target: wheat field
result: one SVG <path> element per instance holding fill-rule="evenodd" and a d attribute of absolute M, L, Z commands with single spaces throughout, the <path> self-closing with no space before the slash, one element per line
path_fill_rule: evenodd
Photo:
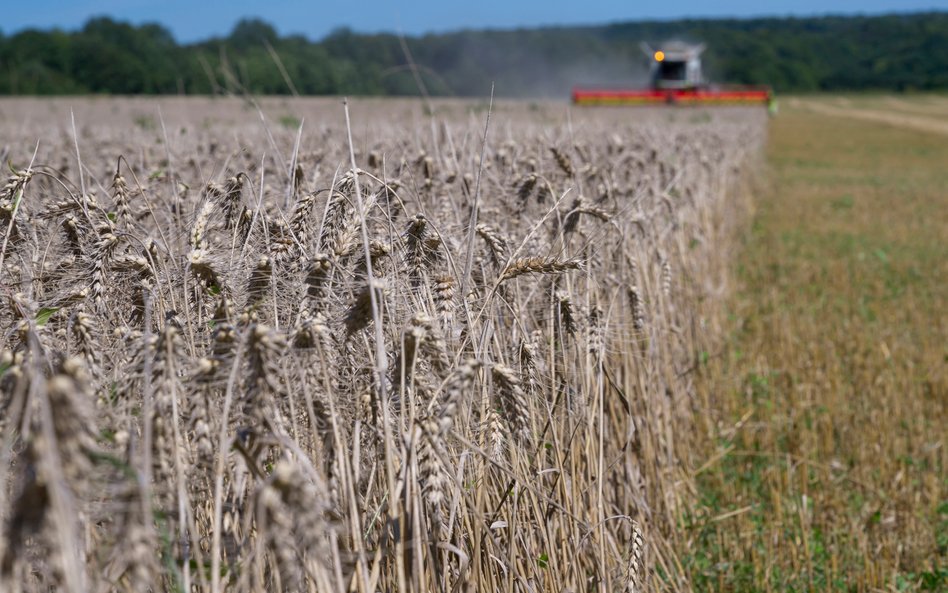
<path fill-rule="evenodd" d="M 703 353 L 723 337 L 722 302 L 728 295 L 731 256 L 746 221 L 768 127 L 762 110 L 687 111 L 570 110 L 566 105 L 505 103 L 311 100 L 110 99 L 6 100 L 0 103 L 0 158 L 11 165 L 0 192 L 1 470 L 0 590 L 45 591 L 688 591 L 677 524 L 695 494 L 691 470 L 680 453 L 695 446 L 700 421 L 694 373 Z"/>

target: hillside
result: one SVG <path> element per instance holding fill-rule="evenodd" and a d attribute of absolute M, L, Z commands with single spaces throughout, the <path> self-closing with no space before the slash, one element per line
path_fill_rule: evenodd
<path fill-rule="evenodd" d="M 493 81 L 499 96 L 562 97 L 576 83 L 625 84 L 640 82 L 646 70 L 639 43 L 677 38 L 707 43 L 706 68 L 713 81 L 770 84 L 779 92 L 890 90 L 899 91 L 948 89 L 948 12 L 877 16 L 631 22 L 592 27 L 566 27 L 496 31 L 464 31 L 407 38 L 404 49 L 395 34 L 365 35 L 341 29 L 316 42 L 301 36 L 281 36 L 267 23 L 257 20 L 242 20 L 228 36 L 193 44 L 178 44 L 168 30 L 157 24 L 135 26 L 103 18 L 91 19 L 80 31 L 25 31 L 0 38 L 0 94 L 108 93 L 113 94 L 209 94 L 216 93 L 418 95 L 420 83 L 432 95 L 477 96 L 487 94 Z M 417 67 L 413 72 L 406 55 L 410 53 Z"/>

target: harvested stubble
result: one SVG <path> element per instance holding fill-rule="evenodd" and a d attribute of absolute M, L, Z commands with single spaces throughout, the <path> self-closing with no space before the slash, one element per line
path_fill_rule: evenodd
<path fill-rule="evenodd" d="M 415 105 L 389 104 L 412 114 L 398 119 L 357 104 L 354 114 L 356 170 L 351 167 L 341 107 L 324 110 L 315 131 L 304 130 L 296 151 L 296 131 L 266 129 L 252 112 L 225 125 L 198 125 L 166 105 L 161 135 L 88 112 L 79 140 L 80 176 L 71 128 L 6 121 L 4 155 L 18 164 L 0 196 L 3 242 L 2 479 L 2 590 L 138 591 L 159 590 L 255 591 L 687 590 L 676 557 L 675 520 L 690 495 L 689 476 L 675 452 L 692 433 L 694 360 L 714 337 L 730 251 L 765 130 L 758 115 L 735 110 L 700 125 L 651 119 L 622 124 L 611 111 L 574 113 L 569 127 L 557 108 L 498 107 L 489 133 L 484 166 L 479 168 L 483 117 L 459 104 L 443 104 L 429 119 Z"/>

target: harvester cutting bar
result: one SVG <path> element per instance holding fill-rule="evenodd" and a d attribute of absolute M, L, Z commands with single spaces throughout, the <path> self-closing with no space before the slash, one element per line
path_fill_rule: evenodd
<path fill-rule="evenodd" d="M 574 88 L 572 94 L 573 103 L 580 105 L 659 105 L 664 104 L 679 105 L 744 105 L 751 104 L 768 105 L 772 99 L 772 91 L 766 87 L 742 87 L 738 88 L 692 89 L 650 89 L 630 90 L 588 89 Z"/>

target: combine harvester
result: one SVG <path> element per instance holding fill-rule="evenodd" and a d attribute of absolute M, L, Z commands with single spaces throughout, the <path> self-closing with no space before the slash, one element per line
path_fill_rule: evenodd
<path fill-rule="evenodd" d="M 641 48 L 649 56 L 651 87 L 643 89 L 608 89 L 574 88 L 572 94 L 573 103 L 580 105 L 757 105 L 767 106 L 772 112 L 777 108 L 770 88 L 761 86 L 711 85 L 703 77 L 700 55 L 705 48 L 704 44 L 691 45 L 680 42 L 671 42 L 656 50 L 643 43 Z"/>

